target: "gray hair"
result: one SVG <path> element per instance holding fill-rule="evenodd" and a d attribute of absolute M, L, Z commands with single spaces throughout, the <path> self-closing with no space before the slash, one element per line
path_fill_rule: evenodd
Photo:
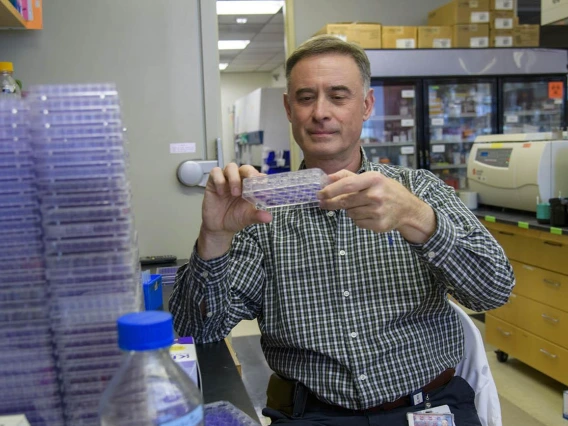
<path fill-rule="evenodd" d="M 289 91 L 290 77 L 293 67 L 302 59 L 323 54 L 339 54 L 352 57 L 359 69 L 363 83 L 364 93 L 366 95 L 370 87 L 371 77 L 370 62 L 364 50 L 359 46 L 353 43 L 344 41 L 333 35 L 321 35 L 310 38 L 300 45 L 291 55 L 286 62 L 286 73 L 287 89 Z"/>

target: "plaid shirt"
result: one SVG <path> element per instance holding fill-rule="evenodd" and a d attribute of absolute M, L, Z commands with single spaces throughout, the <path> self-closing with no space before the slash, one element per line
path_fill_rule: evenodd
<path fill-rule="evenodd" d="M 344 210 L 326 211 L 319 208 L 293 208 L 273 210 L 273 220 L 270 224 L 252 225 L 235 235 L 230 251 L 221 257 L 207 261 L 200 259 L 194 251 L 188 264 L 180 268 L 169 304 L 178 334 L 194 336 L 198 342 L 218 341 L 225 337 L 240 320 L 257 318 L 262 335 L 261 344 L 269 366 L 282 376 L 301 381 L 323 401 L 353 409 L 366 409 L 411 393 L 430 381 L 446 369 L 457 365 L 463 354 L 463 334 L 459 319 L 447 301 L 448 292 L 464 305 L 475 310 L 490 310 L 506 302 L 514 284 L 512 269 L 501 247 L 458 198 L 453 190 L 428 171 L 370 163 L 364 154 L 360 173 L 373 170 L 398 181 L 434 209 L 438 227 L 429 241 L 421 245 L 410 244 L 396 231 L 378 234 L 355 226 Z M 204 299 L 207 308 L 206 319 L 202 318 L 199 306 Z"/>

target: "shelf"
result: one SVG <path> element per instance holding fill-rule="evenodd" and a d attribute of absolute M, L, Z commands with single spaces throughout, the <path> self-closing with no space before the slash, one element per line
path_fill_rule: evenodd
<path fill-rule="evenodd" d="M 447 165 L 432 165 L 430 166 L 430 170 L 435 170 L 454 169 L 465 169 L 467 168 L 467 164 L 459 164 L 457 165 L 448 163 Z"/>
<path fill-rule="evenodd" d="M 470 143 L 474 143 L 474 141 L 432 141 L 431 139 L 430 144 L 430 145 L 447 144 L 459 144 Z"/>
<path fill-rule="evenodd" d="M 562 111 L 560 109 L 558 110 L 533 110 L 527 111 L 509 112 L 505 112 L 504 115 L 505 117 L 510 116 L 531 116 L 536 114 L 543 115 L 560 115 Z"/>
<path fill-rule="evenodd" d="M 369 147 L 374 147 L 372 148 L 381 147 L 391 147 L 410 146 L 414 146 L 414 142 L 402 142 L 398 143 L 394 142 L 387 142 L 383 143 L 381 142 L 378 142 L 374 143 L 361 143 L 362 148 Z"/>
<path fill-rule="evenodd" d="M 19 28 L 23 29 L 26 28 L 26 22 L 20 14 L 12 5 L 9 0 L 0 0 L 0 27 Z"/>
<path fill-rule="evenodd" d="M 33 9 L 33 20 L 27 22 L 22 16 L 12 5 L 9 0 L 0 0 L 0 29 L 28 29 L 30 30 L 43 28 L 42 11 L 42 0 L 34 0 L 31 2 Z"/>
<path fill-rule="evenodd" d="M 414 117 L 410 116 L 404 116 L 398 115 L 396 116 L 372 116 L 368 119 L 371 121 L 401 121 L 407 119 L 415 120 L 414 119 Z"/>

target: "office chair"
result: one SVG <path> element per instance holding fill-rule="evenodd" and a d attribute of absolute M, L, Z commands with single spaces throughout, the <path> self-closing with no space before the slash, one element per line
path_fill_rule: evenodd
<path fill-rule="evenodd" d="M 475 392 L 475 403 L 482 426 L 502 426 L 501 411 L 499 399 L 496 387 L 488 362 L 481 333 L 472 320 L 457 304 L 449 300 L 450 304 L 458 314 L 464 331 L 464 354 L 462 359 L 456 368 L 456 375 L 460 376 L 468 382 Z"/>

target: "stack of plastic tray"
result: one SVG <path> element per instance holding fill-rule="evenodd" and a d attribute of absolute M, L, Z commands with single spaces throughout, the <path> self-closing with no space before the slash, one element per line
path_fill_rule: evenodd
<path fill-rule="evenodd" d="M 30 107 L 33 151 L 44 234 L 46 274 L 51 295 L 51 325 L 53 330 L 66 423 L 73 426 L 98 425 L 97 409 L 101 394 L 120 363 L 121 355 L 117 344 L 116 319 L 124 313 L 141 310 L 142 293 L 139 283 L 139 268 L 127 173 L 127 158 L 117 90 L 113 84 L 35 86 L 30 88 L 28 99 Z"/>
<path fill-rule="evenodd" d="M 156 273 L 162 275 L 162 284 L 165 285 L 172 285 L 174 284 L 176 275 L 179 268 L 179 266 L 171 266 L 167 267 L 160 267 L 156 268 Z"/>
<path fill-rule="evenodd" d="M 49 325 L 49 308 L 42 243 L 40 213 L 35 182 L 28 121 L 29 115 L 26 105 L 21 100 L 1 100 L 0 105 L 0 267 L 2 271 L 0 282 L 0 383 L 0 415 L 24 413 L 31 425 L 63 425 L 62 406 L 59 394 L 55 362 L 52 349 L 53 341 Z"/>

